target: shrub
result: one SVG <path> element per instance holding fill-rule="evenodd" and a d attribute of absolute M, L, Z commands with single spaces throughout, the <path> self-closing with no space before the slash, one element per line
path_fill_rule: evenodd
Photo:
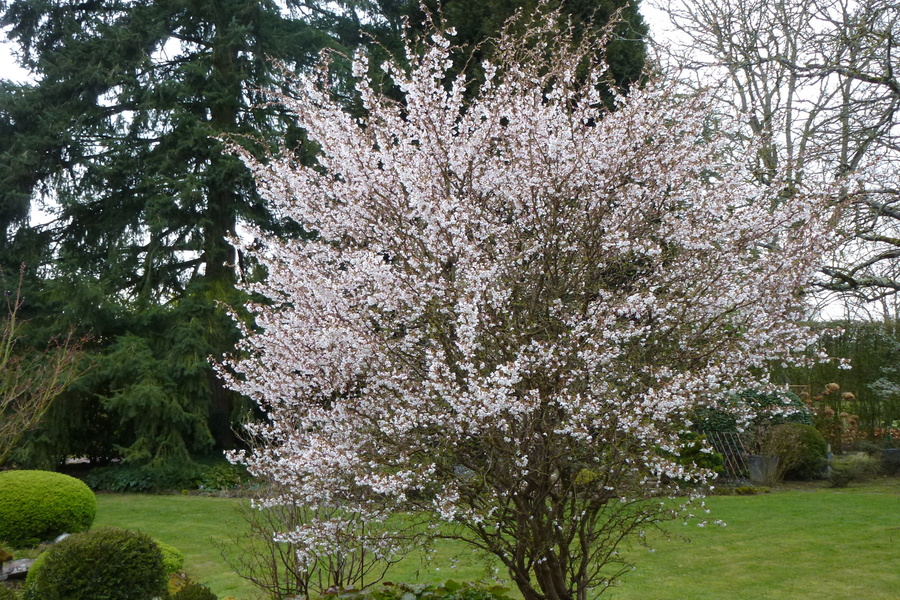
<path fill-rule="evenodd" d="M 510 600 L 508 588 L 502 586 L 482 583 L 470 582 L 461 583 L 449 580 L 443 584 L 398 584 L 386 583 L 361 590 L 352 589 L 323 594 L 322 600 Z"/>
<path fill-rule="evenodd" d="M 779 457 L 779 475 L 787 478 L 805 480 L 820 478 L 826 465 L 827 444 L 821 433 L 812 426 L 796 423 L 784 423 L 773 428 L 768 434 L 762 445 L 764 454 Z"/>
<path fill-rule="evenodd" d="M 710 432 L 727 432 L 732 433 L 741 431 L 735 411 L 750 410 L 755 416 L 749 425 L 749 430 L 765 429 L 785 423 L 813 424 L 813 419 L 805 403 L 795 393 L 788 391 L 780 391 L 765 393 L 754 390 L 746 390 L 731 395 L 721 401 L 722 409 L 703 408 L 696 411 L 693 419 L 699 431 Z"/>
<path fill-rule="evenodd" d="M 87 530 L 93 522 L 97 508 L 96 499 L 92 491 L 80 480 L 62 474 L 46 471 L 0 471 L 0 539 L 14 547 L 27 548 L 52 539 L 63 533 L 74 533 Z"/>
<path fill-rule="evenodd" d="M 850 483 L 866 481 L 877 473 L 880 466 L 879 461 L 875 458 L 863 453 L 854 453 L 835 458 L 832 463 L 832 467 L 828 477 L 828 482 L 831 487 L 846 487 Z"/>
<path fill-rule="evenodd" d="M 85 482 L 94 490 L 120 493 L 125 492 L 137 492 L 160 491 L 187 489 L 197 489 L 203 477 L 204 468 L 197 464 L 170 464 L 137 466 L 126 464 L 118 464 L 99 468 L 94 470 L 85 477 Z"/>
<path fill-rule="evenodd" d="M 900 450 L 894 449 L 885 449 L 882 451 L 881 464 L 882 471 L 885 475 L 892 476 L 900 474 Z"/>
<path fill-rule="evenodd" d="M 216 595 L 207 587 L 201 584 L 194 582 L 190 582 L 184 586 L 172 596 L 172 600 L 218 600 Z"/>
<path fill-rule="evenodd" d="M 162 555 L 165 572 L 167 574 L 175 573 L 181 570 L 184 564 L 184 555 L 180 550 L 175 547 L 160 541 L 154 541 L 160 550 Z"/>
<path fill-rule="evenodd" d="M 164 571 L 162 553 L 156 543 L 146 534 L 115 528 L 101 528 L 90 532 L 72 535 L 44 552 L 31 568 L 26 579 L 27 597 L 42 600 L 149 600 L 166 595 L 166 575 Z"/>
<path fill-rule="evenodd" d="M 240 487 L 245 477 L 246 469 L 229 463 L 220 463 L 207 468 L 204 473 L 199 485 L 201 489 L 214 491 L 221 490 L 230 490 Z"/>
<path fill-rule="evenodd" d="M 679 436 L 684 445 L 677 459 L 678 464 L 690 467 L 696 467 L 710 470 L 721 476 L 725 474 L 724 465 L 724 460 L 722 454 L 714 451 L 709 451 L 704 444 L 705 440 L 705 436 L 692 432 L 686 432 Z"/>

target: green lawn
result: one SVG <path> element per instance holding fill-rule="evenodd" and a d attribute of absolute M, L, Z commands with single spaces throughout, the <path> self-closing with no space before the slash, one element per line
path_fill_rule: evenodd
<path fill-rule="evenodd" d="M 653 551 L 633 548 L 629 553 L 638 567 L 623 578 L 619 586 L 602 597 L 617 600 L 710 600 L 811 599 L 896 600 L 900 589 L 900 479 L 837 490 L 816 486 L 799 487 L 769 494 L 744 497 L 712 497 L 706 501 L 712 511 L 708 518 L 726 521 L 726 527 L 671 524 L 672 537 L 653 540 Z M 110 525 L 138 529 L 181 549 L 186 555 L 185 569 L 196 579 L 210 586 L 222 598 L 229 595 L 244 600 L 256 597 L 253 588 L 231 571 L 220 554 L 220 546 L 242 525 L 233 500 L 193 496 L 101 495 L 95 527 Z M 485 578 L 486 566 L 461 546 L 438 546 L 438 559 L 426 565 L 416 558 L 406 560 L 389 573 L 389 578 L 399 581 Z"/>

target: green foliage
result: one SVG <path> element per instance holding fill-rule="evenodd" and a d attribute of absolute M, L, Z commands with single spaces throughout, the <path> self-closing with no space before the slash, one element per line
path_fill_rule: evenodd
<path fill-rule="evenodd" d="M 163 566 L 166 574 L 178 573 L 183 567 L 185 558 L 183 552 L 171 545 L 155 540 L 157 546 L 162 554 Z"/>
<path fill-rule="evenodd" d="M 576 39 L 580 39 L 585 30 L 604 28 L 618 10 L 620 19 L 614 28 L 614 34 L 604 50 L 612 83 L 624 90 L 641 80 L 646 58 L 646 47 L 644 38 L 649 30 L 638 9 L 638 2 L 627 0 L 549 0 L 545 8 L 560 8 L 563 19 L 571 19 Z M 451 38 L 453 43 L 462 48 L 455 58 L 454 72 L 465 71 L 471 80 L 482 81 L 481 63 L 493 53 L 492 43 L 499 35 L 505 23 L 520 10 L 526 13 L 533 12 L 539 3 L 532 0 L 425 0 L 421 4 L 442 27 L 455 29 L 456 35 Z M 418 8 L 416 0 L 408 2 L 414 13 L 410 21 L 414 32 L 419 33 L 426 30 L 422 24 L 425 16 Z M 613 100 L 610 93 L 606 100 Z"/>
<path fill-rule="evenodd" d="M 422 584 L 386 583 L 361 590 L 351 589 L 323 595 L 323 600 L 511 600 L 508 588 L 494 584 L 471 582 L 458 582 L 449 580 L 442 584 Z"/>
<path fill-rule="evenodd" d="M 26 579 L 27 595 L 36 600 L 149 600 L 166 595 L 166 575 L 164 571 L 162 554 L 154 541 L 146 534 L 115 528 L 102 528 L 88 532 L 73 535 L 48 549 L 32 567 Z"/>
<path fill-rule="evenodd" d="M 84 480 L 93 490 L 113 492 L 146 492 L 200 489 L 210 491 L 230 490 L 239 487 L 244 479 L 246 471 L 240 467 L 225 463 L 218 463 L 211 466 L 193 462 L 178 463 L 174 462 L 139 465 L 121 463 L 95 469 L 86 475 Z"/>
<path fill-rule="evenodd" d="M 0 472 L 0 539 L 13 546 L 22 548 L 34 546 L 44 541 L 51 540 L 63 533 L 73 533 L 87 530 L 93 522 L 97 508 L 96 499 L 93 492 L 82 482 L 66 475 L 45 471 L 14 471 Z"/>
<path fill-rule="evenodd" d="M 34 83 L 0 85 L 0 271 L 8 271 L 26 259 L 35 275 L 26 285 L 28 318 L 48 332 L 67 331 L 72 325 L 94 336 L 88 349 L 95 364 L 89 375 L 48 414 L 42 429 L 28 438 L 16 461 L 51 466 L 69 454 L 106 460 L 121 456 L 135 463 L 180 461 L 234 445 L 233 427 L 247 412 L 240 399 L 223 387 L 208 360 L 232 349 L 239 333 L 223 307 L 245 304 L 233 285 L 238 277 L 252 276 L 255 266 L 236 254 L 229 241 L 240 222 L 296 237 L 304 233 L 268 210 L 241 161 L 222 150 L 230 138 L 262 156 L 275 138 L 302 142 L 302 134 L 283 117 L 283 111 L 263 97 L 262 90 L 282 90 L 287 71 L 304 69 L 328 46 L 351 56 L 354 47 L 377 40 L 390 47 L 400 33 L 400 2 L 352 3 L 352 10 L 326 4 L 309 11 L 289 11 L 268 0 L 199 0 L 188 2 L 122 2 L 103 0 L 85 3 L 11 0 L 0 3 L 0 24 L 21 65 L 32 73 Z M 58 212 L 51 223 L 29 226 L 29 208 L 49 196 Z M 185 44 L 168 44 L 172 39 L 191 40 Z M 276 67 L 272 58 L 282 61 L 286 69 Z"/>
<path fill-rule="evenodd" d="M 206 469 L 204 472 L 199 485 L 200 489 L 212 491 L 232 490 L 241 486 L 247 477 L 247 473 L 244 467 L 227 463 L 218 463 Z"/>
<path fill-rule="evenodd" d="M 190 582 L 179 589 L 176 593 L 172 595 L 172 600 L 217 600 L 217 596 L 207 587 L 199 583 L 194 582 Z"/>
<path fill-rule="evenodd" d="M 846 487 L 851 483 L 865 482 L 877 474 L 881 466 L 879 460 L 864 453 L 853 453 L 834 458 L 831 465 L 831 469 L 828 475 L 828 484 L 832 487 Z"/>
<path fill-rule="evenodd" d="M 19 600 L 18 594 L 10 587 L 1 582 L 0 583 L 0 600 Z"/>
<path fill-rule="evenodd" d="M 98 491 L 119 492 L 134 492 L 167 491 L 187 489 L 197 489 L 203 477 L 204 466 L 194 463 L 180 464 L 174 463 L 154 464 L 139 466 L 123 463 L 95 469 L 85 476 L 84 480 L 91 488 Z"/>
<path fill-rule="evenodd" d="M 720 453 L 712 451 L 708 451 L 704 444 L 705 438 L 703 435 L 691 432 L 684 432 L 680 437 L 684 445 L 678 458 L 678 463 L 686 466 L 691 465 L 696 465 L 697 467 L 710 470 L 720 475 L 724 474 L 724 461 L 723 457 Z"/>
<path fill-rule="evenodd" d="M 80 343 L 70 337 L 55 340 L 42 349 L 28 347 L 26 322 L 22 320 L 24 300 L 22 296 L 25 268 L 24 263 L 20 269 L 19 279 L 14 293 L 4 289 L 4 299 L 0 304 L 0 380 L 0 464 L 3 464 L 24 434 L 38 425 L 53 400 L 78 376 L 81 359 Z M 0 283 L 5 287 L 8 283 L 0 264 Z"/>
<path fill-rule="evenodd" d="M 821 433 L 815 428 L 810 425 L 795 423 L 783 423 L 770 430 L 764 440 L 762 449 L 764 454 L 779 458 L 779 475 L 791 479 L 809 480 L 819 478 L 823 472 L 826 465 L 827 444 Z"/>

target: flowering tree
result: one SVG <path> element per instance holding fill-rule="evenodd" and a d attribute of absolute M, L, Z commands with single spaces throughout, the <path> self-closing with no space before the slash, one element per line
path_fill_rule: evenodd
<path fill-rule="evenodd" d="M 598 92 L 605 73 L 588 41 L 579 45 L 539 20 L 524 41 L 505 35 L 475 99 L 464 100 L 465 81 L 446 78 L 451 49 L 446 37 L 436 33 L 421 55 L 408 52 L 408 72 L 390 63 L 384 66 L 402 93 L 402 103 L 378 94 L 368 82 L 365 56 L 354 59 L 366 116 L 356 120 L 331 98 L 326 75 L 300 78 L 295 97 L 282 99 L 321 150 L 316 166 L 304 167 L 287 153 L 262 164 L 245 155 L 262 193 L 279 211 L 317 235 L 308 244 L 260 236 L 245 249 L 266 265 L 267 279 L 251 289 L 265 300 L 251 307 L 258 327 L 241 343 L 242 358 L 229 365 L 233 387 L 256 400 L 269 418 L 251 429 L 265 444 L 235 458 L 292 493 L 266 499 L 339 507 L 339 511 L 277 534 L 279 539 L 327 553 L 326 542 L 363 515 L 363 523 L 383 522 L 391 510 L 425 510 L 451 524 L 439 530 L 498 557 L 527 600 L 581 600 L 606 588 L 623 566 L 616 547 L 678 511 L 658 499 L 679 482 L 704 483 L 711 474 L 679 459 L 680 439 L 693 409 L 738 386 L 761 385 L 770 363 L 798 357 L 815 338 L 798 323 L 805 315 L 800 292 L 816 266 L 831 214 L 819 193 L 801 189 L 783 203 L 772 187 L 754 188 L 746 174 L 723 163 L 723 140 L 708 134 L 703 101 L 680 97 L 662 84 L 621 96 L 614 112 L 605 111 Z M 388 556 L 399 548 L 387 524 L 372 536 L 358 528 L 372 552 Z"/>

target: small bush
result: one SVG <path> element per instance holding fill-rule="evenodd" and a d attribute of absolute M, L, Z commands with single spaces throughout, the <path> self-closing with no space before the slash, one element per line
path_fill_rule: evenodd
<path fill-rule="evenodd" d="M 900 450 L 894 449 L 883 449 L 881 457 L 881 469 L 884 474 L 890 476 L 900 475 Z"/>
<path fill-rule="evenodd" d="M 351 589 L 327 593 L 322 596 L 322 600 L 511 600 L 508 588 L 502 586 L 480 583 L 467 582 L 461 583 L 450 580 L 443 584 L 398 584 L 386 583 L 361 590 Z"/>
<path fill-rule="evenodd" d="M 203 475 L 199 485 L 200 489 L 213 491 L 230 490 L 240 487 L 246 477 L 246 469 L 229 463 L 219 463 L 207 468 Z"/>
<path fill-rule="evenodd" d="M 95 469 L 85 477 L 85 482 L 94 490 L 119 493 L 128 492 L 138 492 L 165 491 L 187 489 L 197 489 L 203 477 L 204 469 L 201 465 L 193 464 L 171 464 L 138 466 L 126 464 L 117 464 Z"/>
<path fill-rule="evenodd" d="M 148 600 L 166 596 L 166 575 L 164 571 L 162 554 L 155 542 L 146 534 L 114 528 L 101 528 L 90 532 L 72 535 L 44 552 L 31 568 L 26 579 L 27 596 L 39 600 Z"/>
<path fill-rule="evenodd" d="M 53 539 L 63 533 L 74 533 L 87 530 L 93 522 L 97 508 L 96 498 L 91 490 L 82 482 L 66 475 L 47 471 L 12 470 L 0 473 L 0 539 L 16 548 L 28 548 Z"/>
<path fill-rule="evenodd" d="M 876 474 L 879 470 L 880 465 L 878 460 L 863 453 L 856 453 L 838 457 L 833 460 L 831 469 L 828 478 L 829 487 L 845 487 L 851 483 L 863 482 L 869 479 Z"/>
<path fill-rule="evenodd" d="M 779 458 L 779 475 L 789 479 L 806 480 L 821 478 L 826 465 L 827 444 L 821 433 L 812 426 L 796 423 L 784 423 L 773 428 L 768 434 L 763 444 L 764 453 Z"/>
<path fill-rule="evenodd" d="M 218 600 L 216 595 L 207 587 L 201 584 L 195 582 L 191 582 L 182 587 L 181 589 L 172 596 L 172 600 Z"/>
<path fill-rule="evenodd" d="M 178 572 L 176 573 L 170 573 L 168 579 L 167 588 L 169 596 L 173 596 L 184 587 L 193 581 L 183 572 Z"/>
<path fill-rule="evenodd" d="M 157 540 L 155 542 L 162 554 L 163 560 L 163 564 L 166 574 L 176 573 L 181 570 L 184 564 L 184 555 L 180 550 L 173 546 Z"/>
<path fill-rule="evenodd" d="M 680 438 L 684 445 L 680 454 L 677 458 L 678 463 L 685 466 L 707 469 L 714 472 L 719 476 L 725 475 L 723 457 L 720 453 L 708 450 L 705 444 L 705 436 L 692 432 L 680 434 Z"/>

